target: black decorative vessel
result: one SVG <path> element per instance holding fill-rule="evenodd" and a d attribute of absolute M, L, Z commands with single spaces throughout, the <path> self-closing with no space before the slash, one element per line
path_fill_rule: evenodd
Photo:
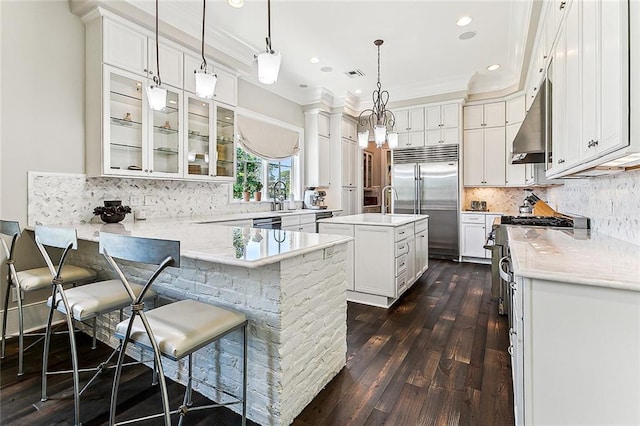
<path fill-rule="evenodd" d="M 104 201 L 104 207 L 97 207 L 93 210 L 94 215 L 99 215 L 102 221 L 106 223 L 117 223 L 121 221 L 125 218 L 126 214 L 131 213 L 131 208 L 128 206 L 122 206 L 122 202 L 119 200 L 111 200 L 109 201 Z"/>

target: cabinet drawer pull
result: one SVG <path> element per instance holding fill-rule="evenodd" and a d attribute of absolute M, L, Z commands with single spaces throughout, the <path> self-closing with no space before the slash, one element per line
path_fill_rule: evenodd
<path fill-rule="evenodd" d="M 566 3 L 567 3 L 566 1 L 562 1 L 560 4 L 559 9 L 562 10 L 566 7 Z"/>

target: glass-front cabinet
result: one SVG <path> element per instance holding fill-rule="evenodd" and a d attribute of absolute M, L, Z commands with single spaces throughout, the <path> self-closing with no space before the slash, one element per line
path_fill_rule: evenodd
<path fill-rule="evenodd" d="M 212 101 L 205 100 L 186 93 L 187 99 L 186 104 L 187 116 L 186 123 L 187 127 L 186 142 L 187 150 L 186 161 L 187 176 L 193 178 L 214 178 L 218 180 L 234 180 L 235 164 L 235 112 L 231 107 L 223 106 Z"/>
<path fill-rule="evenodd" d="M 224 177 L 234 179 L 235 165 L 235 146 L 234 142 L 235 136 L 235 112 L 231 107 L 223 106 L 218 104 L 215 108 L 216 130 L 216 168 L 215 175 L 220 178 Z"/>
<path fill-rule="evenodd" d="M 108 94 L 105 98 L 104 153 L 104 175 L 119 175 L 165 177 L 178 178 L 182 173 L 182 121 L 181 117 L 182 91 L 167 87 L 167 105 L 163 110 L 153 111 L 148 107 L 145 91 L 148 80 L 120 70 L 116 71 L 105 67 L 105 83 Z"/>

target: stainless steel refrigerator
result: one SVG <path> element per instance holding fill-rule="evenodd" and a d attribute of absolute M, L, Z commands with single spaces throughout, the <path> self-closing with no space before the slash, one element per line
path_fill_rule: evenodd
<path fill-rule="evenodd" d="M 459 256 L 458 217 L 459 203 L 458 160 L 458 145 L 440 145 L 436 146 L 393 150 L 393 161 L 392 182 L 397 191 L 398 198 L 393 201 L 393 213 L 414 214 L 424 214 L 429 215 L 428 239 L 429 257 L 458 260 Z"/>

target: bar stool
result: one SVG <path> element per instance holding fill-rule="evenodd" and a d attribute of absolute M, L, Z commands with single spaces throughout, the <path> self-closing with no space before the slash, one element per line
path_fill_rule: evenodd
<path fill-rule="evenodd" d="M 169 266 L 180 268 L 180 241 L 161 240 L 110 234 L 101 232 L 99 238 L 100 251 L 117 273 L 131 298 L 132 317 L 116 325 L 115 335 L 122 341 L 116 372 L 114 378 L 110 409 L 110 425 L 115 425 L 117 397 L 125 351 L 128 343 L 153 351 L 155 364 L 160 377 L 160 385 L 163 407 L 163 412 L 129 420 L 124 423 L 163 417 L 165 425 L 171 425 L 170 414 L 180 414 L 179 426 L 189 410 L 199 410 L 231 405 L 242 404 L 242 425 L 246 425 L 247 353 L 247 320 L 244 314 L 194 300 L 181 300 L 144 312 L 142 298 L 162 271 Z M 228 392 L 223 393 L 233 398 L 231 402 L 192 407 L 192 373 L 193 368 L 192 353 L 238 329 L 243 330 L 243 385 L 241 398 Z M 166 382 L 163 370 L 161 356 L 176 361 L 188 356 L 188 378 L 182 405 L 176 410 L 170 410 Z M 142 294 L 135 296 L 131 289 L 131 285 L 114 259 L 122 260 L 158 266 L 145 284 Z"/>
<path fill-rule="evenodd" d="M 1 358 L 5 358 L 5 346 L 7 337 L 16 337 L 16 335 L 6 335 L 9 300 L 11 289 L 16 288 L 18 312 L 18 332 L 17 336 L 19 340 L 18 367 L 18 376 L 23 375 L 23 353 L 41 340 L 41 338 L 24 349 L 24 336 L 43 336 L 43 333 L 24 333 L 24 316 L 21 293 L 45 289 L 51 285 L 52 275 L 48 267 L 35 268 L 16 272 L 14 253 L 17 240 L 21 235 L 20 227 L 18 221 L 8 221 L 0 220 L 0 234 L 11 238 L 11 246 L 7 246 L 5 239 L 1 238 L 6 256 L 6 262 L 8 266 L 7 285 L 4 301 L 4 311 L 2 329 Z M 96 273 L 89 269 L 68 264 L 63 268 L 61 276 L 64 281 L 75 285 L 96 281 Z"/>
<path fill-rule="evenodd" d="M 115 366 L 107 366 L 119 349 L 115 349 L 106 360 L 95 367 L 79 369 L 77 348 L 74 330 L 74 321 L 83 322 L 93 319 L 94 339 L 95 344 L 95 319 L 101 314 L 119 310 L 122 320 L 122 309 L 129 305 L 130 300 L 129 295 L 117 279 L 91 283 L 71 288 L 64 289 L 64 277 L 60 274 L 66 267 L 65 263 L 70 250 L 77 250 L 77 235 L 75 229 L 54 227 L 36 226 L 35 231 L 35 241 L 44 258 L 50 273 L 51 296 L 47 300 L 49 312 L 45 336 L 42 365 L 42 394 L 41 401 L 47 401 L 47 375 L 66 373 L 72 373 L 74 386 L 74 408 L 75 424 L 80 424 L 80 396 L 93 382 L 102 371 Z M 56 310 L 65 315 L 68 331 L 72 362 L 72 370 L 58 371 L 48 371 L 48 360 L 52 329 L 52 323 L 53 315 Z M 64 249 L 59 264 L 55 267 L 47 251 L 47 247 Z M 92 378 L 80 390 L 79 372 L 94 372 Z M 132 284 L 130 289 L 135 295 L 142 293 L 142 285 Z M 147 292 L 145 299 L 150 299 L 156 297 L 156 292 Z"/>

